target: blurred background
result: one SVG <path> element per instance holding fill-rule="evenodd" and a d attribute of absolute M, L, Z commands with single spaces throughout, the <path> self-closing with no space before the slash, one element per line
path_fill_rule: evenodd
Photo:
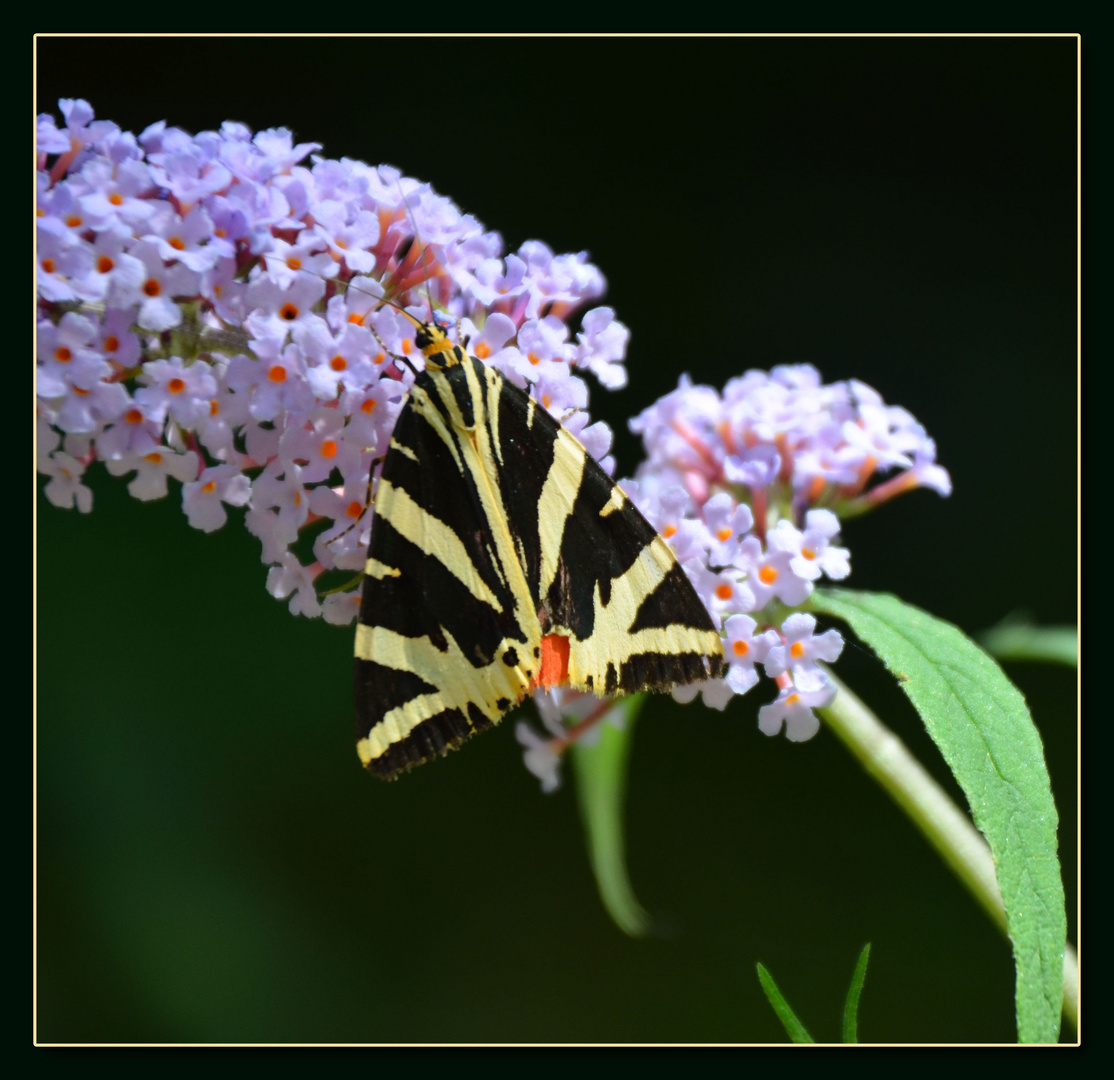
<path fill-rule="evenodd" d="M 627 822 L 630 877 L 659 930 L 647 941 L 624 938 L 597 901 L 570 778 L 549 797 L 523 766 L 511 723 L 390 785 L 363 773 L 352 746 L 352 631 L 294 617 L 264 590 L 266 571 L 239 514 L 212 536 L 188 528 L 177 497 L 143 505 L 96 466 L 92 515 L 38 505 L 38 1036 L 41 1041 L 678 1042 L 784 1041 L 754 974 L 764 962 L 817 1040 L 837 1040 L 844 992 L 861 945 L 874 944 L 859 1019 L 863 1041 L 1012 1041 L 1015 1036 L 1010 948 L 915 830 L 826 730 L 803 746 L 759 734 L 756 709 L 776 694 L 767 681 L 721 714 L 655 697 L 640 718 L 631 761 Z M 956 488 L 949 500 L 919 490 L 846 525 L 854 588 L 891 591 L 974 634 L 1017 612 L 1046 624 L 1076 621 L 1076 39 L 38 39 L 38 110 L 57 112 L 58 97 L 86 97 L 99 116 L 136 132 L 159 119 L 197 133 L 231 119 L 323 144 L 323 155 L 397 164 L 503 234 L 508 248 L 539 238 L 558 252 L 588 250 L 609 280 L 608 302 L 632 331 L 626 390 L 593 393 L 591 413 L 614 427 L 620 474 L 634 471 L 640 450 L 625 421 L 675 386 L 681 372 L 716 386 L 748 368 L 809 361 L 830 381 L 856 377 L 912 412 L 933 435 Z M 1042 734 L 1058 805 L 1071 937 L 1076 937 L 1077 706 L 1072 670 L 1010 664 Z M 836 670 L 960 797 L 914 712 L 871 655 L 849 643 Z"/>

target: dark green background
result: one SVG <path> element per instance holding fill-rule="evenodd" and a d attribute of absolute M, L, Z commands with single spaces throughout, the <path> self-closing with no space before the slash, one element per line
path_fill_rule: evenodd
<path fill-rule="evenodd" d="M 362 773 L 352 747 L 350 631 L 294 617 L 266 594 L 257 545 L 240 521 L 209 537 L 187 527 L 176 498 L 141 505 L 96 466 L 91 516 L 38 504 L 38 1038 L 45 1041 L 778 1041 L 784 1036 L 760 993 L 753 965 L 765 962 L 817 1039 L 837 1039 L 840 1005 L 859 948 L 874 943 L 860 1019 L 864 1040 L 1011 1040 L 1014 1036 L 1010 949 L 912 827 L 826 731 L 801 747 L 757 733 L 756 707 L 775 696 L 769 682 L 721 714 L 652 700 L 639 724 L 631 766 L 628 832 L 633 885 L 663 929 L 652 941 L 628 941 L 610 924 L 595 895 L 570 785 L 548 798 L 522 766 L 511 724 L 390 786 Z M 593 412 L 615 426 L 622 473 L 639 459 L 624 420 L 673 387 L 682 372 L 716 385 L 748 368 L 808 360 L 829 380 L 859 377 L 926 424 L 956 485 L 950 500 L 920 491 L 846 526 L 855 588 L 891 590 L 974 633 L 1019 609 L 1046 623 L 1074 622 L 1076 607 L 1076 43 L 1074 39 L 302 40 L 47 39 L 38 41 L 39 109 L 69 95 L 134 132 L 161 118 L 195 132 L 235 118 L 256 129 L 285 125 L 332 156 L 396 163 L 517 244 L 538 237 L 558 251 L 589 250 L 610 281 L 609 301 L 632 330 L 628 389 L 593 396 Z M 1043 734 L 1058 803 L 1071 931 L 1075 937 L 1076 707 L 1072 672 L 1011 667 Z M 938 774 L 943 770 L 915 716 L 870 656 L 850 644 L 837 668 Z"/>

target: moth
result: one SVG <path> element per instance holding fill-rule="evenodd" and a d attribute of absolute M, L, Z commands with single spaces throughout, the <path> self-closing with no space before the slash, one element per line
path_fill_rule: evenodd
<path fill-rule="evenodd" d="M 658 690 L 722 675 L 725 666 L 721 636 L 670 548 L 582 445 L 534 399 L 448 339 L 443 327 L 408 315 L 425 362 L 396 421 L 376 494 L 355 646 L 355 704 L 358 754 L 369 771 L 387 780 L 450 749 L 491 726 L 535 688 L 565 686 L 602 695 Z"/>

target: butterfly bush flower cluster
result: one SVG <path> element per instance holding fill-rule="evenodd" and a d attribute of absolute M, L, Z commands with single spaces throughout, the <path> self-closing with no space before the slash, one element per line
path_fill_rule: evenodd
<path fill-rule="evenodd" d="M 678 388 L 631 421 L 632 430 L 642 435 L 648 456 L 628 490 L 650 521 L 666 536 L 707 606 L 724 621 L 727 678 L 673 691 L 678 700 L 691 699 L 699 689 L 706 704 L 722 709 L 732 695 L 747 692 L 758 680 L 758 664 L 780 687 L 777 699 L 759 709 L 759 728 L 769 735 L 784 729 L 789 740 L 806 741 L 819 729 L 813 709 L 830 704 L 835 692 L 819 663 L 835 661 L 843 646 L 842 638 L 834 629 L 817 634 L 815 617 L 800 610 L 820 579 L 842 580 L 850 573 L 849 551 L 837 543 L 841 517 L 855 515 L 901 492 L 923 485 L 948 495 L 951 479 L 935 461 L 935 445 L 907 410 L 886 405 L 873 389 L 855 380 L 825 385 L 813 366 L 797 365 L 750 372 L 729 381 L 722 392 L 681 379 Z"/>
<path fill-rule="evenodd" d="M 802 609 L 820 579 L 842 580 L 850 573 L 849 551 L 837 543 L 841 518 L 859 514 L 903 492 L 923 486 L 948 495 L 952 486 L 946 470 L 935 462 L 935 444 L 907 410 L 886 405 L 873 389 L 855 380 L 825 385 L 813 366 L 795 365 L 745 373 L 718 391 L 682 376 L 677 389 L 631 420 L 631 428 L 643 437 L 647 457 L 634 479 L 620 483 L 645 516 L 667 540 L 724 635 L 727 677 L 676 688 L 672 695 L 684 703 L 701 694 L 705 704 L 719 709 L 760 682 L 759 667 L 778 685 L 777 699 L 758 708 L 759 728 L 769 736 L 783 731 L 791 741 L 806 741 L 820 726 L 813 710 L 830 704 L 836 692 L 820 664 L 837 660 L 844 642 L 835 629 L 818 633 L 815 617 Z M 559 708 L 540 709 L 546 736 L 519 724 L 518 739 L 526 748 L 526 762 L 548 791 L 558 786 L 560 757 L 571 737 L 560 715 L 599 716 L 585 702 L 571 702 L 567 693 Z"/>
<path fill-rule="evenodd" d="M 411 324 L 384 299 L 424 320 L 431 312 L 469 338 L 469 350 L 545 405 L 610 469 L 611 430 L 588 421 L 586 370 L 607 388 L 624 386 L 627 330 L 605 306 L 585 311 L 574 339 L 567 318 L 604 292 L 604 278 L 583 253 L 558 256 L 537 240 L 504 254 L 502 239 L 429 188 L 389 167 L 319 157 L 317 144 L 296 144 L 286 129 L 253 133 L 237 122 L 195 136 L 158 122 L 137 136 L 95 116 L 84 101 L 62 100 L 63 127 L 46 114 L 38 122 L 38 458 L 50 502 L 88 512 L 93 502 L 84 472 L 98 460 L 140 500 L 165 497 L 170 477 L 182 484 L 182 507 L 191 526 L 210 532 L 226 523 L 228 506 L 246 507 L 245 525 L 260 540 L 269 591 L 296 613 L 349 624 L 359 611 L 359 589 L 350 572 L 336 592 L 320 587 L 326 570 L 362 570 L 372 516 L 366 502 L 413 375 L 400 358 L 422 368 Z"/>
<path fill-rule="evenodd" d="M 583 253 L 558 255 L 536 240 L 505 254 L 501 238 L 430 188 L 390 167 L 324 158 L 283 129 L 255 133 L 235 122 L 195 136 L 160 122 L 135 135 L 94 116 L 87 102 L 62 100 L 62 125 L 46 114 L 38 122 L 38 459 L 51 503 L 88 512 L 93 500 L 84 472 L 98 460 L 140 500 L 163 498 L 175 479 L 189 524 L 208 532 L 225 524 L 228 506 L 245 508 L 244 524 L 260 542 L 269 591 L 296 613 L 346 625 L 359 611 L 358 583 L 321 587 L 327 571 L 362 569 L 372 519 L 367 504 L 413 373 L 423 362 L 401 308 L 424 320 L 432 311 L 469 341 L 468 350 L 535 397 L 612 473 L 610 429 L 588 420 L 586 370 L 606 389 L 624 387 L 628 331 L 607 306 L 584 309 L 575 337 L 568 321 L 604 292 L 604 278 Z M 778 699 L 758 710 L 761 730 L 807 740 L 818 727 L 812 709 L 829 703 L 834 693 L 818 662 L 836 660 L 843 641 L 800 609 L 821 577 L 840 580 L 849 572 L 848 552 L 838 544 L 839 520 L 916 486 L 951 489 L 932 442 L 912 417 L 857 381 L 825 386 L 811 366 L 748 372 L 718 392 L 687 380 L 631 422 L 646 444 L 646 461 L 624 488 L 673 549 L 722 632 L 729 666 L 726 678 L 673 692 L 719 708 L 759 682 L 759 666 L 779 687 Z M 603 707 L 589 695 L 558 691 L 537 697 L 546 735 L 519 724 L 528 766 L 553 788 L 561 751 L 600 717 Z"/>

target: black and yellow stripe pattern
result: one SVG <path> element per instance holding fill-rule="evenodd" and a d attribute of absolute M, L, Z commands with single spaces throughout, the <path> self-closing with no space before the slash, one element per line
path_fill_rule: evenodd
<path fill-rule="evenodd" d="M 669 548 L 577 440 L 528 395 L 450 342 L 439 325 L 418 323 L 417 341 L 427 360 L 396 423 L 377 492 L 356 643 L 356 713 L 358 752 L 365 766 L 386 779 L 444 752 L 496 722 L 539 682 L 543 637 L 556 634 L 568 640 L 567 685 L 604 694 L 659 690 L 723 673 L 722 638 Z"/>

